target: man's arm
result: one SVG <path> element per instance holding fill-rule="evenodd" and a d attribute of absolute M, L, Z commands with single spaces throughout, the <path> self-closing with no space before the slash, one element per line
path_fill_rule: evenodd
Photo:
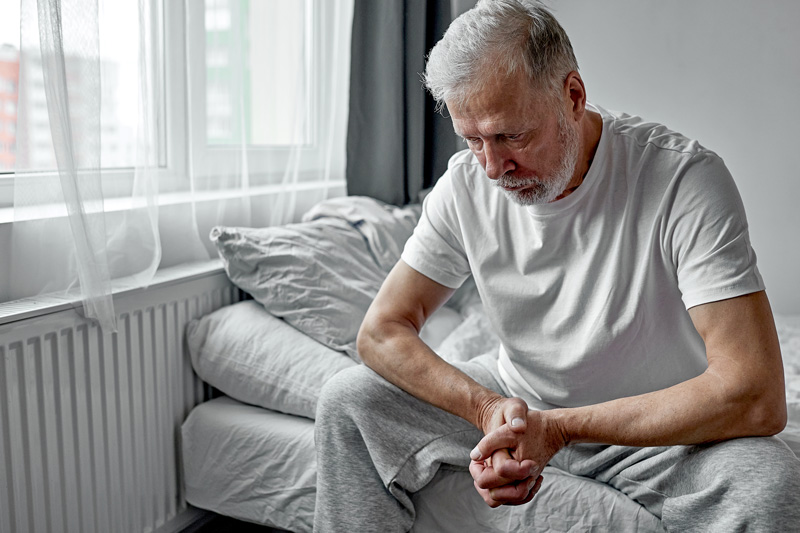
<path fill-rule="evenodd" d="M 541 457 L 541 450 L 556 451 L 568 443 L 588 442 L 636 446 L 695 444 L 745 436 L 772 435 L 782 430 L 786 423 L 785 387 L 779 343 L 767 297 L 764 291 L 695 307 L 688 312 L 705 343 L 708 362 L 708 369 L 700 376 L 660 391 L 579 408 L 528 413 L 526 428 L 538 428 L 535 432 L 504 426 L 483 438 L 473 458 L 480 462 L 495 450 L 510 448 L 518 461 L 532 460 L 539 473 L 550 457 Z M 494 477 L 503 476 L 503 466 L 495 464 L 495 469 L 472 469 L 483 497 L 490 503 L 512 503 L 521 500 L 520 493 L 508 487 L 491 490 L 506 485 Z"/>
<path fill-rule="evenodd" d="M 419 337 L 419 332 L 429 316 L 449 299 L 455 290 L 438 283 L 419 273 L 400 260 L 387 277 L 362 322 L 357 341 L 358 352 L 363 362 L 387 380 L 420 399 L 465 419 L 486 432 L 502 425 L 505 421 L 499 418 L 491 428 L 486 428 L 482 418 L 491 418 L 498 403 L 505 399 L 500 395 L 482 386 L 435 354 Z M 525 410 L 525 402 L 518 400 Z"/>
<path fill-rule="evenodd" d="M 693 323 L 705 342 L 709 368 L 700 376 L 664 390 L 632 398 L 625 398 L 582 409 L 564 410 L 553 415 L 560 418 L 565 433 L 571 442 L 598 442 L 636 446 L 693 444 L 746 436 L 772 435 L 782 430 L 786 423 L 785 387 L 780 346 L 766 294 L 762 291 L 741 297 L 700 305 L 689 310 Z"/>
<path fill-rule="evenodd" d="M 363 362 L 387 380 L 419 399 L 465 419 L 487 434 L 509 422 L 525 425 L 524 418 L 528 405 L 520 398 L 507 398 L 481 385 L 434 353 L 419 337 L 420 330 L 429 317 L 452 296 L 455 290 L 435 282 L 418 272 L 400 260 L 390 272 L 364 318 L 357 339 L 358 352 Z M 541 487 L 541 476 L 532 476 L 534 469 L 530 461 L 524 462 L 513 461 L 506 449 L 494 453 L 498 461 L 504 463 L 503 476 L 495 476 L 492 482 L 514 487 L 527 495 L 527 499 L 516 503 L 528 502 Z"/>

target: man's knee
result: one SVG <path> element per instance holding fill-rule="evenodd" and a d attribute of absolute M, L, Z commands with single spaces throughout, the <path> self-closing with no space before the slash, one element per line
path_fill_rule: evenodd
<path fill-rule="evenodd" d="M 673 495 L 664 503 L 662 519 L 666 528 L 671 531 L 797 531 L 800 526 L 800 519 L 797 495 L 800 488 L 800 474 L 798 460 L 783 442 L 774 437 L 764 438 L 752 438 L 734 439 L 713 444 L 682 448 L 686 453 L 677 465 L 682 473 L 672 491 Z"/>
<path fill-rule="evenodd" d="M 776 437 L 758 438 L 760 437 L 734 439 L 713 445 L 715 452 L 703 467 L 710 479 L 721 479 L 726 486 L 726 492 L 732 497 L 738 499 L 740 504 L 745 504 L 757 509 L 779 511 L 797 515 L 799 508 L 796 495 L 800 493 L 800 463 L 788 446 Z"/>
<path fill-rule="evenodd" d="M 743 476 L 758 478 L 767 478 L 776 479 L 786 477 L 790 479 L 799 473 L 797 468 L 800 464 L 790 449 L 779 439 L 775 437 L 750 437 L 729 440 L 714 444 L 708 448 L 714 452 L 709 459 L 706 466 L 709 473 L 714 472 L 721 474 L 728 472 L 734 480 Z"/>
<path fill-rule="evenodd" d="M 762 488 L 762 494 L 767 493 L 766 497 L 775 501 L 786 501 L 794 508 L 799 508 L 797 497 L 800 492 L 800 462 L 794 454 L 783 441 L 776 437 L 752 439 L 756 445 L 747 454 L 750 476 L 758 480 L 757 484 Z M 737 439 L 741 441 L 746 441 L 751 439 Z M 744 478 L 742 482 L 747 482 Z"/>
<path fill-rule="evenodd" d="M 344 370 L 338 373 L 325 383 L 321 391 L 316 410 L 316 420 L 318 425 L 332 422 L 338 420 L 359 418 L 362 413 L 377 413 L 382 411 L 390 401 L 392 394 L 396 388 L 379 375 L 364 365 L 357 365 Z"/>

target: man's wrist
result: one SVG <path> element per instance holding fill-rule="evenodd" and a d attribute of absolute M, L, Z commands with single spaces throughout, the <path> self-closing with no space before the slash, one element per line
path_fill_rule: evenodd
<path fill-rule="evenodd" d="M 570 422 L 572 419 L 572 410 L 567 408 L 547 410 L 541 412 L 542 416 L 549 431 L 554 435 L 560 435 L 560 441 L 565 447 L 573 441 L 573 435 L 570 429 Z"/>
<path fill-rule="evenodd" d="M 470 422 L 485 434 L 492 429 L 489 426 L 497 406 L 505 397 L 489 389 L 483 389 L 475 395 L 472 408 L 473 416 Z"/>

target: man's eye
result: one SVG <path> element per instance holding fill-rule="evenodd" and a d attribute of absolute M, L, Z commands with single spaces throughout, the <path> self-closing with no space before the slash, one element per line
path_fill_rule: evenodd
<path fill-rule="evenodd" d="M 505 135 L 506 139 L 507 139 L 512 141 L 520 139 L 522 135 L 520 134 L 507 134 Z"/>

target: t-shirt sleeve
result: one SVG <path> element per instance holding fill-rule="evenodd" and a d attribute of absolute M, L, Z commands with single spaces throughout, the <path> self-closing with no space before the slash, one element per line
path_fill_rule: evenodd
<path fill-rule="evenodd" d="M 405 244 L 401 259 L 412 268 L 436 282 L 451 288 L 459 288 L 470 274 L 469 263 L 464 248 L 463 237 L 457 211 L 451 173 L 449 169 L 439 180 L 423 202 L 421 217 L 412 235 Z"/>
<path fill-rule="evenodd" d="M 672 203 L 667 225 L 668 237 L 667 241 L 676 270 L 679 288 L 686 308 L 756 292 L 764 289 L 764 284 L 756 264 L 756 255 L 751 245 L 747 221 L 743 203 L 730 173 L 720 158 L 713 153 L 703 152 L 691 158 L 674 182 L 670 200 Z"/>

